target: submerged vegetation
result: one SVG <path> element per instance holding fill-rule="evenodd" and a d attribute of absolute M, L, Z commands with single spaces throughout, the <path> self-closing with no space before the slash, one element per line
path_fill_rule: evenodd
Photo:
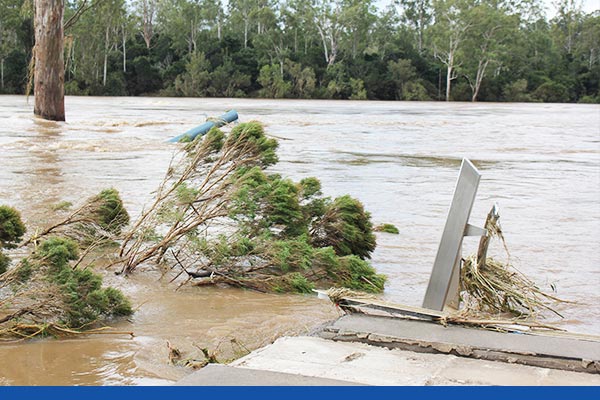
<path fill-rule="evenodd" d="M 102 276 L 92 271 L 93 265 L 84 259 L 85 255 L 95 247 L 115 238 L 111 233 L 117 233 L 130 220 L 116 189 L 108 189 L 91 198 L 79 209 L 69 214 L 59 222 L 39 233 L 23 243 L 19 243 L 26 230 L 17 211 L 3 212 L 2 229 L 3 244 L 8 243 L 14 248 L 18 245 L 27 249 L 28 255 L 10 269 L 7 255 L 0 258 L 0 280 L 0 337 L 28 338 L 39 335 L 57 335 L 74 334 L 92 328 L 94 324 L 110 318 L 129 315 L 133 312 L 129 301 L 118 289 L 102 286 Z"/>
<path fill-rule="evenodd" d="M 389 223 L 387 223 L 376 226 L 374 230 L 378 232 L 383 232 L 393 234 L 399 234 L 399 232 L 398 228 L 394 225 Z"/>
<path fill-rule="evenodd" d="M 338 286 L 369 292 L 382 292 L 386 280 L 366 261 L 376 247 L 370 215 L 359 201 L 349 196 L 333 198 L 322 196 L 320 180 L 312 177 L 296 182 L 265 170 L 277 162 L 277 141 L 266 136 L 260 122 L 238 124 L 227 132 L 214 128 L 204 137 L 185 144 L 169 168 L 153 202 L 125 233 L 122 229 L 131 222 L 116 189 L 106 189 L 73 210 L 70 203 L 62 202 L 53 207 L 55 222 L 23 239 L 26 229 L 17 211 L 9 207 L 0 207 L 0 242 L 4 248 L 19 248 L 20 261 L 10 264 L 17 252 L 0 256 L 0 337 L 28 338 L 33 336 L 70 334 L 93 329 L 100 321 L 132 314 L 131 302 L 117 289 L 103 286 L 101 276 L 93 271 L 93 256 L 108 257 L 126 273 L 132 273 L 141 265 L 156 265 L 172 270 L 171 278 L 182 284 L 192 281 L 197 285 L 226 284 L 260 291 L 310 293 L 316 287 Z"/>
<path fill-rule="evenodd" d="M 21 217 L 18 211 L 11 207 L 5 206 L 0 206 L 0 248 L 14 248 L 19 243 L 26 231 L 26 228 L 21 219 Z"/>
<path fill-rule="evenodd" d="M 277 141 L 266 137 L 261 123 L 250 122 L 237 125 L 227 134 L 214 128 L 203 138 L 186 144 L 184 154 L 171 165 L 152 205 L 143 214 L 123 241 L 120 254 L 124 261 L 123 273 L 132 273 L 140 264 L 150 261 L 169 266 L 198 285 L 211 285 L 221 283 L 263 291 L 308 293 L 315 287 L 344 286 L 371 292 L 382 292 L 385 280 L 366 260 L 376 247 L 370 215 L 359 201 L 349 196 L 343 196 L 333 199 L 322 196 L 320 180 L 313 177 L 294 182 L 279 175 L 266 173 L 265 169 L 277 162 Z"/>

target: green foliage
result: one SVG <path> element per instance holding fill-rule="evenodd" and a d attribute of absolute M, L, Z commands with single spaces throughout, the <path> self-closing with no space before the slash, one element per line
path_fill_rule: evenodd
<path fill-rule="evenodd" d="M 250 75 L 239 70 L 241 66 L 234 63 L 229 57 L 226 57 L 222 64 L 216 67 L 210 75 L 210 85 L 208 89 L 208 95 L 216 97 L 245 97 L 248 89 L 251 85 L 251 75 Z"/>
<path fill-rule="evenodd" d="M 245 221 L 250 229 L 280 227 L 283 236 L 297 236 L 306 232 L 306 222 L 300 202 L 298 186 L 288 179 L 282 179 L 277 175 L 268 176 L 257 167 L 240 172 L 238 183 L 239 188 L 235 194 L 231 215 L 238 221 Z"/>
<path fill-rule="evenodd" d="M 196 52 L 191 55 L 190 60 L 186 65 L 186 72 L 178 76 L 175 82 L 175 88 L 178 94 L 187 97 L 203 97 L 207 95 L 210 84 L 210 64 L 206 59 L 204 52 Z"/>
<path fill-rule="evenodd" d="M 339 260 L 339 274 L 345 277 L 342 282 L 343 286 L 348 288 L 371 293 L 378 293 L 383 291 L 386 279 L 384 275 L 377 274 L 374 268 L 369 263 L 354 255 L 342 257 Z"/>
<path fill-rule="evenodd" d="M 317 178 L 313 177 L 303 178 L 299 183 L 300 196 L 303 200 L 307 200 L 314 196 L 319 196 L 322 194 L 321 189 L 321 182 Z"/>
<path fill-rule="evenodd" d="M 26 228 L 22 221 L 20 213 L 15 209 L 11 207 L 3 205 L 0 205 L 0 247 L 9 248 L 14 248 L 21 241 L 22 237 L 26 231 Z"/>
<path fill-rule="evenodd" d="M 275 164 L 278 160 L 276 153 L 276 151 L 278 144 L 275 139 L 267 138 L 264 133 L 263 125 L 256 121 L 237 124 L 228 136 L 226 141 L 228 145 L 233 147 L 236 144 L 242 144 L 245 146 L 251 146 L 254 150 L 253 155 L 258 158 L 257 164 L 263 167 L 266 167 Z"/>
<path fill-rule="evenodd" d="M 191 204 L 195 199 L 199 191 L 193 188 L 189 188 L 185 182 L 183 182 L 177 187 L 176 192 L 177 198 L 180 204 Z"/>
<path fill-rule="evenodd" d="M 61 201 L 63 202 L 60 202 L 51 206 L 51 209 L 54 211 L 64 211 L 69 210 L 72 206 L 73 205 L 71 202 L 65 201 Z"/>
<path fill-rule="evenodd" d="M 512 102 L 526 102 L 531 101 L 531 96 L 527 93 L 527 89 L 528 83 L 526 79 L 519 79 L 515 81 L 510 83 L 509 83 L 504 87 L 503 92 L 504 100 Z"/>
<path fill-rule="evenodd" d="M 287 240 L 275 241 L 273 244 L 273 252 L 272 259 L 275 265 L 285 272 L 310 269 L 312 265 L 313 249 L 311 245 L 309 244 L 306 236 L 301 236 L 297 238 Z"/>
<path fill-rule="evenodd" d="M 119 291 L 113 288 L 102 288 L 102 278 L 89 269 L 72 269 L 68 262 L 78 258 L 78 248 L 76 243 L 68 238 L 55 237 L 46 240 L 40 244 L 36 257 L 39 262 L 48 266 L 47 271 L 48 280 L 59 287 L 65 304 L 65 322 L 68 326 L 79 328 L 94 322 L 101 318 L 106 318 L 116 316 L 128 315 L 133 312 L 128 299 Z M 21 265 L 23 276 L 31 273 L 32 265 L 24 259 Z"/>
<path fill-rule="evenodd" d="M 361 202 L 347 195 L 337 198 L 328 206 L 323 217 L 314 224 L 312 242 L 318 247 L 333 247 L 338 255 L 343 256 L 354 254 L 361 258 L 370 258 L 370 254 L 376 248 L 376 241 L 373 230 L 370 213 L 366 212 Z"/>
<path fill-rule="evenodd" d="M 291 84 L 284 79 L 280 66 L 272 64 L 274 65 L 264 65 L 260 70 L 259 76 L 257 81 L 262 87 L 261 92 L 261 97 L 274 98 L 281 98 L 286 97 L 291 88 Z"/>
<path fill-rule="evenodd" d="M 311 293 L 314 288 L 314 284 L 308 281 L 306 277 L 299 273 L 292 273 L 286 277 L 290 286 L 291 286 L 294 291 L 298 293 L 307 294 Z"/>
<path fill-rule="evenodd" d="M 351 91 L 350 100 L 366 100 L 367 98 L 367 94 L 366 90 L 364 86 L 364 82 L 362 79 L 358 79 L 350 78 L 350 83 Z"/>
<path fill-rule="evenodd" d="M 203 140 L 208 147 L 210 148 L 211 152 L 215 153 L 221 151 L 224 144 L 225 135 L 222 131 L 215 127 L 212 127 L 204 137 Z"/>
<path fill-rule="evenodd" d="M 29 280 L 31 277 L 33 273 L 34 267 L 31 262 L 30 263 L 27 259 L 23 259 L 16 268 L 16 272 L 18 281 L 23 283 Z"/>
<path fill-rule="evenodd" d="M 301 234 L 305 231 L 305 226 L 299 202 L 297 186 L 290 179 L 279 179 L 277 178 L 270 181 L 271 191 L 266 199 L 266 209 L 265 215 L 267 216 L 269 226 L 277 225 L 281 225 L 285 226 L 284 234 L 295 236 Z"/>
<path fill-rule="evenodd" d="M 569 101 L 568 91 L 566 87 L 560 83 L 555 82 L 551 81 L 547 81 L 540 85 L 532 94 L 533 98 L 546 102 L 556 103 Z"/>
<path fill-rule="evenodd" d="M 312 176 L 296 182 L 276 174 L 266 174 L 265 169 L 277 161 L 275 140 L 267 138 L 260 122 L 250 122 L 234 126 L 226 137 L 220 130 L 213 130 L 202 140 L 191 142 L 185 146 L 186 156 L 178 168 L 172 168 L 154 205 L 135 226 L 135 231 L 143 233 L 125 238 L 124 254 L 133 249 L 124 270 L 129 272 L 138 265 L 149 260 L 173 260 L 193 278 L 211 277 L 210 283 L 225 282 L 229 284 L 261 290 L 308 292 L 316 285 L 351 284 L 355 287 L 362 287 L 366 279 L 372 278 L 376 285 L 382 286 L 382 280 L 366 267 L 358 270 L 354 263 L 346 262 L 347 267 L 341 268 L 340 256 L 353 255 L 359 258 L 367 258 L 376 246 L 369 214 L 358 200 L 345 195 L 334 200 L 323 196 L 320 181 Z M 157 244 L 153 237 L 142 232 L 164 232 Z M 215 234 L 212 228 L 214 220 L 225 233 Z M 101 297 L 96 295 L 97 302 L 102 304 Z"/>
<path fill-rule="evenodd" d="M 535 2 L 454 0 L 340 1 L 309 2 L 280 0 L 264 2 L 234 1 L 227 7 L 217 1 L 166 0 L 156 11 L 151 30 L 142 32 L 139 25 L 145 3 L 117 0 L 96 5 L 94 13 L 84 13 L 68 31 L 66 53 L 65 92 L 78 95 L 142 95 L 185 96 L 364 99 L 393 100 L 425 100 L 444 97 L 447 75 L 452 90 L 456 84 L 460 92 L 450 94 L 451 98 L 468 100 L 511 101 L 510 84 L 525 79 L 529 84 L 517 101 L 544 101 L 545 96 L 556 101 L 555 93 L 531 94 L 548 79 L 567 88 L 567 101 L 597 98 L 600 87 L 598 49 L 600 18 L 597 13 L 584 14 L 573 1 L 559 1 L 556 14 L 549 20 Z M 20 12 L 22 0 L 1 0 L 0 59 L 3 69 L 0 93 L 23 93 L 26 85 L 27 67 L 33 44 L 32 16 Z M 65 20 L 75 13 L 79 2 L 66 2 Z M 396 4 L 386 8 L 384 3 Z"/>
<path fill-rule="evenodd" d="M 101 204 L 100 205 L 95 213 L 100 226 L 104 229 L 114 234 L 119 234 L 122 228 L 129 223 L 129 215 L 125 208 L 117 190 L 113 188 L 104 190 L 93 199 Z"/>
<path fill-rule="evenodd" d="M 304 67 L 299 63 L 294 62 L 286 58 L 285 69 L 290 78 L 291 86 L 289 94 L 293 97 L 302 98 L 310 98 L 312 97 L 316 87 L 316 76 L 313 68 L 309 67 Z"/>
<path fill-rule="evenodd" d="M 0 275 L 6 272 L 9 266 L 11 261 L 9 257 L 0 250 Z"/>
<path fill-rule="evenodd" d="M 389 223 L 379 225 L 373 229 L 378 232 L 383 232 L 393 234 L 399 234 L 399 232 L 398 228 L 394 225 Z"/>
<path fill-rule="evenodd" d="M 58 272 L 67 267 L 69 261 L 75 260 L 79 257 L 78 250 L 78 246 L 76 242 L 70 239 L 59 237 L 53 237 L 46 240 L 40 244 L 35 255 L 37 259 L 50 266 L 53 272 Z"/>

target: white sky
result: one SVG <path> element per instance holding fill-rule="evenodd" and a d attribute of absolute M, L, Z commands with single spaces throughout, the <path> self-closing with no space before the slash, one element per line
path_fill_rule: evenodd
<path fill-rule="evenodd" d="M 582 11 L 586 13 L 590 13 L 597 10 L 600 10 L 600 0 L 580 0 L 582 7 Z M 553 4 L 555 0 L 542 0 L 546 5 L 546 13 L 548 18 L 554 17 L 556 13 L 556 9 Z M 384 7 L 391 3 L 392 0 L 378 0 L 377 2 L 380 6 Z"/>

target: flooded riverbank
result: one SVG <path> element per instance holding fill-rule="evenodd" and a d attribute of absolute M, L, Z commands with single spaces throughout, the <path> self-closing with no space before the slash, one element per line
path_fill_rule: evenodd
<path fill-rule="evenodd" d="M 559 296 L 579 303 L 560 305 L 565 320 L 549 320 L 573 331 L 600 334 L 600 160 L 600 107 L 593 105 L 498 104 L 305 101 L 216 99 L 119 98 L 67 98 L 67 123 L 37 121 L 24 97 L 0 95 L 0 203 L 17 207 L 31 226 L 43 225 L 50 206 L 64 199 L 76 203 L 106 187 L 118 188 L 133 218 L 138 214 L 163 176 L 175 148 L 166 140 L 228 109 L 237 108 L 242 121 L 257 119 L 267 124 L 267 133 L 280 139 L 278 172 L 294 179 L 315 175 L 322 179 L 324 192 L 332 196 L 348 193 L 364 202 L 375 223 L 390 222 L 399 227 L 400 235 L 378 234 L 378 247 L 373 256 L 373 265 L 390 278 L 384 296 L 390 300 L 412 305 L 421 304 L 462 156 L 471 158 L 481 170 L 483 175 L 471 222 L 480 225 L 494 201 L 499 203 L 502 223 L 515 266 L 548 290 L 553 283 Z M 117 329 L 135 331 L 136 337 L 91 337 L 61 341 L 50 340 L 0 346 L 4 362 L 0 369 L 0 384 L 163 384 L 185 375 L 188 371 L 168 365 L 166 340 L 192 354 L 199 347 L 220 348 L 226 358 L 268 342 L 280 334 L 302 333 L 339 314 L 328 304 L 309 297 L 268 295 L 230 289 L 185 287 L 177 291 L 157 276 L 135 275 L 130 278 L 110 277 L 111 283 L 124 289 L 140 309 L 130 320 L 118 324 Z M 464 253 L 472 251 L 476 242 L 468 241 Z"/>

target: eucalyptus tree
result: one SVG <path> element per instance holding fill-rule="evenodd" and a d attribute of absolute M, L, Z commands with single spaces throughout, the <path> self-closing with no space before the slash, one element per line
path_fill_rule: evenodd
<path fill-rule="evenodd" d="M 184 54 L 189 54 L 195 52 L 198 47 L 198 35 L 203 25 L 202 12 L 202 5 L 200 1 L 196 0 L 162 0 L 159 4 L 157 12 L 156 21 L 160 28 L 161 32 L 169 36 L 175 48 Z"/>
<path fill-rule="evenodd" d="M 64 35 L 63 26 L 64 4 L 63 0 L 35 0 L 35 16 L 34 20 L 35 34 L 35 58 L 34 77 L 35 99 L 34 114 L 44 119 L 60 121 L 65 121 L 64 94 Z"/>
<path fill-rule="evenodd" d="M 364 53 L 365 49 L 370 45 L 373 27 L 377 19 L 376 12 L 376 8 L 373 0 L 342 0 L 341 5 L 342 8 L 340 18 L 341 25 L 346 37 L 343 42 L 343 46 L 350 55 L 352 59 L 356 59 L 358 55 Z"/>
<path fill-rule="evenodd" d="M 577 43 L 573 52 L 582 59 L 586 61 L 587 68 L 591 70 L 595 66 L 600 67 L 600 12 L 596 12 L 595 14 L 586 15 L 583 19 L 581 27 L 581 32 Z"/>
<path fill-rule="evenodd" d="M 252 14 L 255 8 L 256 2 L 255 0 L 229 0 L 229 19 L 231 30 L 236 31 L 238 26 L 242 25 L 243 43 L 243 47 L 246 48 L 248 47 L 251 20 Z"/>
<path fill-rule="evenodd" d="M 225 17 L 222 0 L 203 0 L 202 3 L 201 14 L 203 18 L 204 23 L 208 30 L 215 32 L 218 40 L 222 39 L 223 28 Z"/>
<path fill-rule="evenodd" d="M 284 31 L 274 24 L 261 34 L 254 37 L 252 42 L 256 52 L 259 64 L 266 65 L 279 64 L 280 74 L 283 74 L 284 64 L 285 59 L 290 56 L 291 51 L 285 39 Z"/>
<path fill-rule="evenodd" d="M 253 30 L 255 27 L 257 35 L 260 35 L 277 25 L 279 18 L 277 11 L 278 2 L 275 0 L 255 0 L 255 3 L 250 14 Z"/>
<path fill-rule="evenodd" d="M 309 49 L 316 40 L 319 40 L 313 16 L 312 0 L 287 0 L 281 4 L 280 24 L 282 24 L 286 33 L 292 36 L 290 46 L 292 47 L 295 54 L 307 54 Z"/>
<path fill-rule="evenodd" d="M 402 19 L 404 23 L 412 28 L 415 33 L 418 51 L 422 54 L 424 50 L 425 42 L 425 32 L 433 20 L 432 0 L 394 0 L 394 4 L 398 5 L 402 11 Z"/>
<path fill-rule="evenodd" d="M 67 78 L 74 79 L 88 87 L 100 84 L 106 88 L 110 71 L 109 70 L 109 56 L 121 46 L 122 58 L 122 69 L 126 71 L 126 43 L 129 32 L 129 20 L 127 12 L 127 5 L 125 0 L 96 0 L 91 2 L 85 0 L 76 5 L 79 10 L 84 3 L 93 8 L 89 11 L 79 15 L 68 31 L 67 42 L 67 52 L 69 59 L 68 63 Z M 72 84 L 68 86 L 71 93 L 78 93 L 76 85 Z"/>
<path fill-rule="evenodd" d="M 116 50 L 119 44 L 123 43 L 123 69 L 126 70 L 126 55 L 125 44 L 123 27 L 127 20 L 126 9 L 126 4 L 125 0 L 102 0 L 100 4 L 95 8 L 93 17 L 96 24 L 100 24 L 104 31 L 103 50 L 103 66 L 102 85 L 106 86 L 107 82 L 108 66 L 108 61 L 109 55 L 112 50 Z"/>
<path fill-rule="evenodd" d="M 554 3 L 557 9 L 557 14 L 551 22 L 554 29 L 555 39 L 564 49 L 567 54 L 571 54 L 575 46 L 578 37 L 580 33 L 583 18 L 582 5 L 581 0 L 556 0 Z"/>
<path fill-rule="evenodd" d="M 464 60 L 461 68 L 463 75 L 467 80 L 471 90 L 471 101 L 477 101 L 483 81 L 491 68 L 496 67 L 498 72 L 503 59 L 509 51 L 509 44 L 514 39 L 520 23 L 519 16 L 511 13 L 510 2 L 491 0 L 483 0 L 466 10 L 471 25 L 470 29 L 466 32 L 464 44 Z"/>
<path fill-rule="evenodd" d="M 472 5 L 472 0 L 434 0 L 433 5 L 435 22 L 432 26 L 431 32 L 434 56 L 446 67 L 446 86 L 445 101 L 451 101 L 451 89 L 452 81 L 458 77 L 457 68 L 461 66 L 460 52 L 464 43 L 467 33 L 472 28 L 473 23 L 470 19 L 470 13 L 468 12 Z"/>
<path fill-rule="evenodd" d="M 377 54 L 382 62 L 388 55 L 396 53 L 398 50 L 393 40 L 396 35 L 397 37 L 400 27 L 400 19 L 396 8 L 390 5 L 383 10 L 381 10 L 373 25 L 371 33 L 371 48 L 373 52 Z"/>
<path fill-rule="evenodd" d="M 324 58 L 328 68 L 332 66 L 336 61 L 339 51 L 343 33 L 343 29 L 341 24 L 342 4 L 341 0 L 325 0 L 321 1 L 313 1 L 311 5 L 312 17 L 322 42 L 322 49 Z"/>
<path fill-rule="evenodd" d="M 155 34 L 155 24 L 160 0 L 133 0 L 133 11 L 139 25 L 138 29 L 143 38 L 147 48 L 150 48 L 152 39 Z"/>
<path fill-rule="evenodd" d="M 19 48 L 17 32 L 18 28 L 22 21 L 20 11 L 23 4 L 23 0 L 0 0 L 0 8 L 2 11 L 0 14 L 0 91 L 5 90 L 5 64 L 7 56 L 14 50 Z"/>

